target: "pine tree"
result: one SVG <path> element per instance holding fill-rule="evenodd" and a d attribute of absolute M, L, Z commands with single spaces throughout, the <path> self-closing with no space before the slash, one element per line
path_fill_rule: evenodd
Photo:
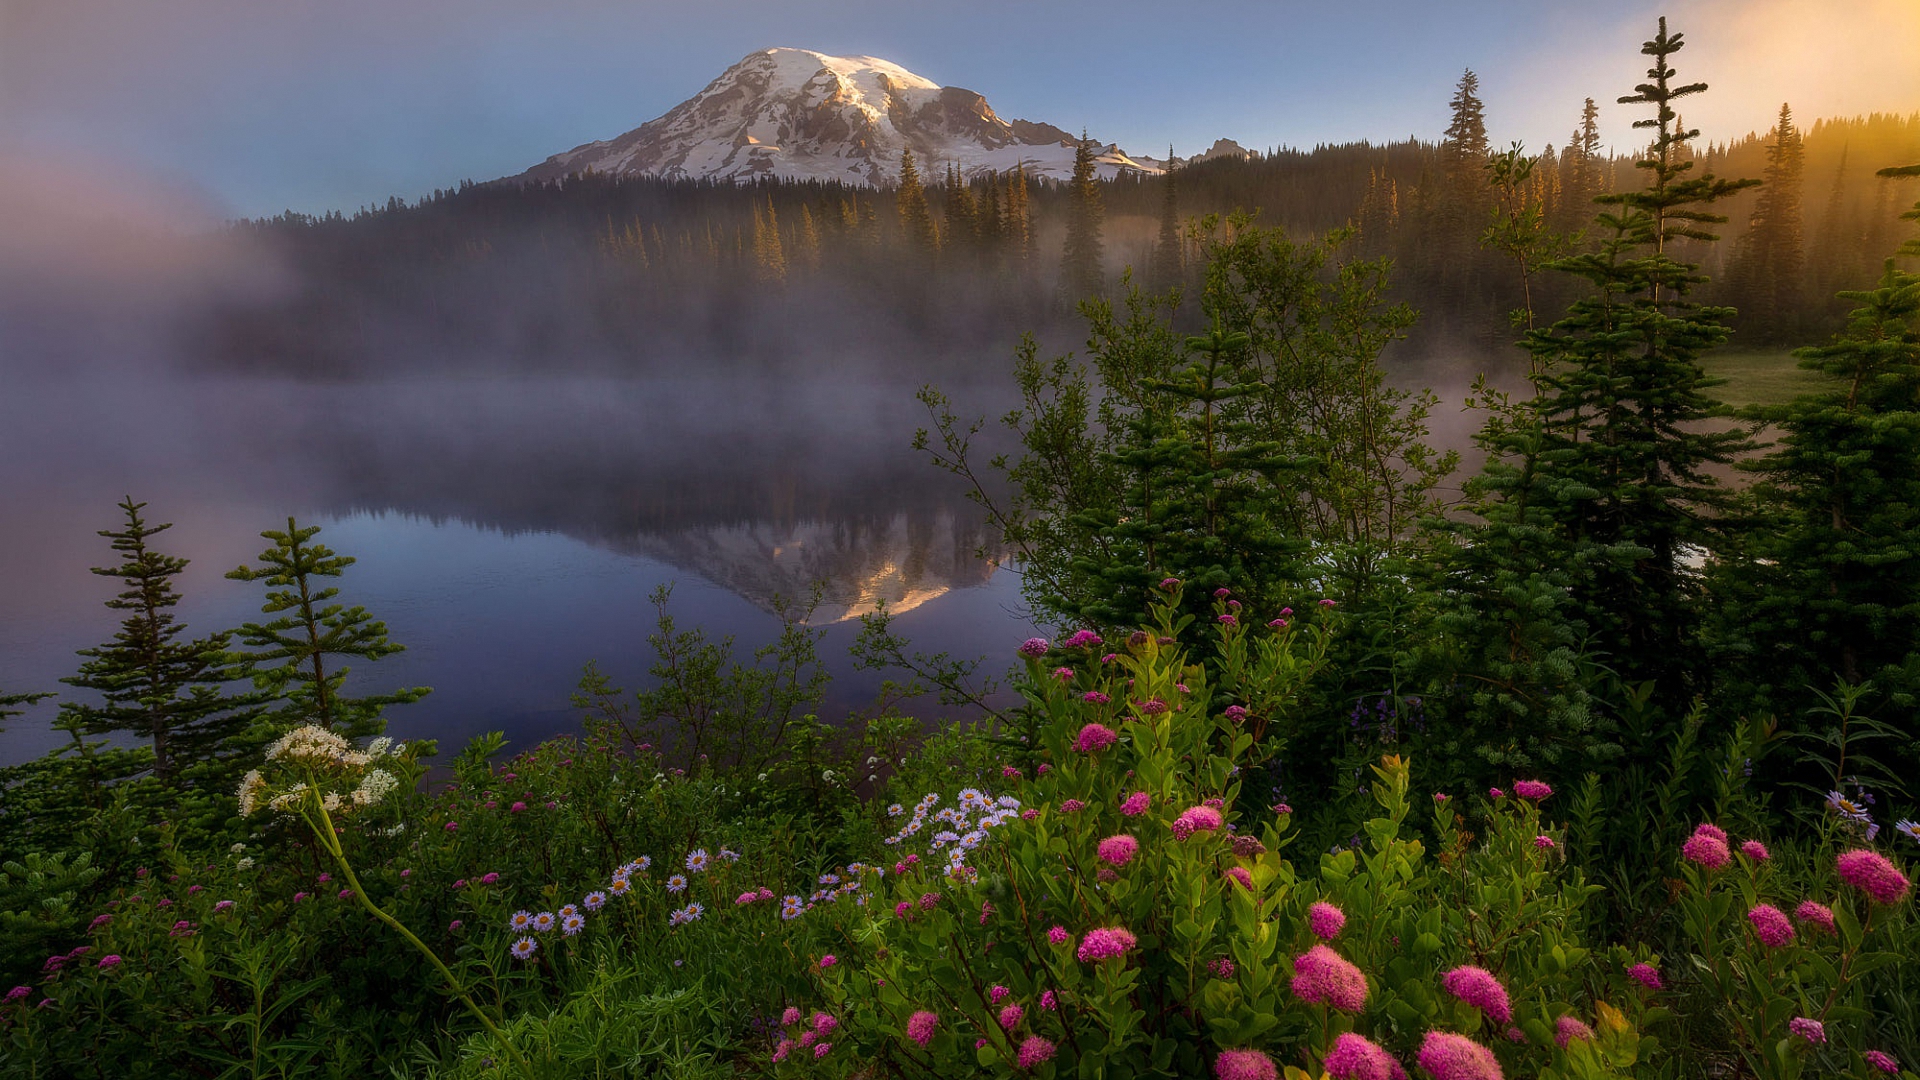
<path fill-rule="evenodd" d="M 1150 281 L 1154 289 L 1164 290 L 1177 285 L 1184 279 L 1184 255 L 1178 216 L 1178 183 L 1176 175 L 1173 148 L 1170 144 L 1163 182 L 1163 194 L 1157 243 L 1153 255 L 1153 263 Z"/>
<path fill-rule="evenodd" d="M 1104 293 L 1104 253 L 1102 237 L 1102 203 L 1096 177 L 1094 145 L 1084 134 L 1076 145 L 1073 168 L 1068 184 L 1069 208 L 1061 271 L 1061 291 L 1069 302 L 1095 297 Z"/>
<path fill-rule="evenodd" d="M 1741 321 L 1767 340 L 1792 338 L 1806 266 L 1802 220 L 1802 180 L 1804 168 L 1804 147 L 1800 132 L 1795 128 L 1789 106 L 1783 103 L 1768 152 L 1763 184 L 1734 266 L 1738 278 L 1734 301 L 1740 306 Z"/>
<path fill-rule="evenodd" d="M 763 282 L 780 282 L 785 280 L 787 266 L 783 245 L 781 241 L 777 216 L 769 195 L 765 200 L 764 213 L 762 209 L 762 200 L 756 199 L 752 208 L 752 241 L 756 278 Z"/>
<path fill-rule="evenodd" d="M 1005 231 L 1010 253 L 1016 264 L 1026 265 L 1031 256 L 1032 236 L 1030 218 L 1030 195 L 1028 178 L 1022 162 L 1008 174 L 1005 204 L 1006 224 Z"/>
<path fill-rule="evenodd" d="M 109 608 L 129 613 L 110 644 L 79 651 L 87 660 L 66 684 L 99 692 L 102 703 L 68 702 L 62 706 L 62 719 L 76 731 L 94 734 L 125 731 L 151 742 L 155 775 L 169 783 L 193 765 L 213 760 L 250 718 L 247 700 L 224 694 L 221 687 L 242 677 L 227 651 L 231 635 L 223 632 L 198 639 L 182 639 L 185 629 L 171 612 L 181 599 L 172 582 L 188 565 L 188 560 L 154 551 L 147 541 L 172 525 L 149 525 L 140 512 L 146 505 L 127 498 L 118 504 L 126 519 L 123 529 L 99 531 L 125 560 L 118 566 L 92 569 L 93 574 L 119 579 L 126 588 L 106 603 Z"/>
<path fill-rule="evenodd" d="M 1541 371 L 1539 466 L 1559 483 L 1551 513 L 1565 550 L 1595 546 L 1612 554 L 1572 586 L 1573 595 L 1607 660 L 1629 681 L 1660 679 L 1666 700 L 1684 700 L 1691 667 L 1698 587 L 1686 560 L 1718 545 L 1713 520 L 1726 505 L 1726 494 L 1708 470 L 1726 466 L 1751 447 L 1742 431 L 1701 429 L 1719 408 L 1703 391 L 1712 384 L 1698 364 L 1701 353 L 1727 340 L 1726 310 L 1693 303 L 1688 294 L 1701 279 L 1696 265 L 1674 259 L 1668 249 L 1676 240 L 1713 241 L 1709 226 L 1725 221 L 1705 207 L 1757 182 L 1686 176 L 1694 164 L 1683 151 L 1697 133 L 1675 124 L 1674 100 L 1706 90 L 1705 83 L 1676 86 L 1669 58 L 1683 46 L 1681 34 L 1668 35 L 1663 17 L 1657 35 L 1640 50 L 1655 59 L 1646 81 L 1621 104 L 1653 104 L 1656 116 L 1634 123 L 1656 131 L 1648 156 L 1635 164 L 1650 174 L 1646 189 L 1603 195 L 1600 225 L 1608 232 L 1597 250 L 1551 264 L 1592 284 L 1592 293 L 1574 303 L 1565 318 L 1522 339 Z"/>
<path fill-rule="evenodd" d="M 0 693 L 0 725 L 10 717 L 21 715 L 25 711 L 14 707 L 25 705 L 32 705 L 53 695 L 47 692 L 15 694 Z M 0 726 L 0 733 L 4 733 L 5 728 Z"/>
<path fill-rule="evenodd" d="M 938 250 L 939 238 L 910 148 L 903 147 L 896 202 L 904 234 L 910 247 L 929 255 Z"/>
<path fill-rule="evenodd" d="M 1476 267 L 1477 239 L 1489 219 L 1491 208 L 1484 174 L 1491 151 L 1475 72 L 1466 70 L 1450 102 L 1451 118 L 1439 150 L 1441 191 L 1434 207 L 1436 213 L 1429 271 L 1443 303 L 1449 309 L 1465 309 L 1478 290 Z"/>
<path fill-rule="evenodd" d="M 319 578 L 339 578 L 354 561 L 310 540 L 321 531 L 319 525 L 302 528 L 290 517 L 285 532 L 269 530 L 259 534 L 273 544 L 259 555 L 262 567 L 242 566 L 225 574 L 230 580 L 262 581 L 269 587 L 263 613 L 280 617 L 264 623 L 245 623 L 237 632 L 244 644 L 255 650 L 243 657 L 243 669 L 258 688 L 279 704 L 268 716 L 274 734 L 302 724 L 317 724 L 351 737 L 374 735 L 384 729 L 383 709 L 390 704 L 413 703 L 431 691 L 423 686 L 380 695 L 348 697 L 343 692 L 349 669 L 335 658 L 356 658 L 375 661 L 405 649 L 389 640 L 384 622 L 374 621 L 364 607 L 327 603 L 339 594 L 338 587 L 320 585 Z"/>
<path fill-rule="evenodd" d="M 814 218 L 808 205 L 803 203 L 801 209 L 801 219 L 797 237 L 798 258 L 806 271 L 815 272 L 820 268 L 820 235 Z"/>
<path fill-rule="evenodd" d="M 1601 167 L 1601 147 L 1598 126 L 1598 106 L 1592 97 L 1585 99 L 1580 122 L 1576 127 L 1563 154 L 1561 214 L 1555 221 L 1556 232 L 1569 233 L 1587 223 L 1593 211 L 1593 199 L 1605 191 Z"/>
<path fill-rule="evenodd" d="M 980 233 L 978 210 L 967 182 L 960 174 L 956 166 L 949 165 L 943 197 L 945 224 L 944 234 L 948 247 L 965 247 L 976 241 Z"/>

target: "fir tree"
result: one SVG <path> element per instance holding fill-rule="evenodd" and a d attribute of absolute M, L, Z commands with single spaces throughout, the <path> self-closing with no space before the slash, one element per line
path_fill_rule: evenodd
<path fill-rule="evenodd" d="M 1711 473 L 1750 448 L 1743 432 L 1701 430 L 1719 408 L 1703 391 L 1712 384 L 1698 364 L 1701 353 L 1727 340 L 1726 309 L 1697 305 L 1688 295 L 1702 279 L 1695 264 L 1678 261 L 1667 250 L 1677 240 L 1713 241 L 1709 226 L 1726 220 L 1705 207 L 1756 182 L 1687 176 L 1694 164 L 1683 151 L 1697 133 L 1675 124 L 1674 100 L 1706 90 L 1705 84 L 1676 85 L 1669 59 L 1684 43 L 1660 20 L 1658 34 L 1640 50 L 1655 59 L 1646 81 L 1620 103 L 1654 105 L 1655 115 L 1634 125 L 1656 130 L 1648 156 L 1635 164 L 1650 174 L 1646 189 L 1600 196 L 1598 202 L 1618 209 L 1599 218 L 1607 233 L 1598 249 L 1552 265 L 1591 283 L 1593 292 L 1573 304 L 1565 318 L 1522 339 L 1542 375 L 1540 467 L 1562 484 L 1550 509 L 1566 550 L 1595 545 L 1614 559 L 1588 564 L 1589 573 L 1573 585 L 1574 596 L 1609 663 L 1631 680 L 1661 679 L 1666 699 L 1684 701 L 1699 588 L 1686 560 L 1717 545 L 1713 520 L 1726 505 L 1726 495 Z"/>
<path fill-rule="evenodd" d="M 281 616 L 265 623 L 246 623 L 237 631 L 243 643 L 255 650 L 243 657 L 244 672 L 279 706 L 268 716 L 274 733 L 312 722 L 351 737 L 374 735 L 384 729 L 383 709 L 388 705 L 416 702 L 429 692 L 429 688 L 409 688 L 382 695 L 347 697 L 343 692 L 349 669 L 337 659 L 358 658 L 372 662 L 405 649 L 389 640 L 385 623 L 373 620 L 363 607 L 328 603 L 340 593 L 337 587 L 320 585 L 319 578 L 339 578 L 354 561 L 310 540 L 321 531 L 319 526 L 299 527 L 291 517 L 284 532 L 269 530 L 259 534 L 273 544 L 259 555 L 262 567 L 240 567 L 226 574 L 229 579 L 264 582 L 269 588 L 262 613 Z"/>
<path fill-rule="evenodd" d="M 903 147 L 896 201 L 902 228 L 909 245 L 915 249 L 930 254 L 938 250 L 939 238 L 910 148 Z"/>
<path fill-rule="evenodd" d="M 1733 294 L 1743 322 L 1769 341 L 1792 337 L 1800 302 L 1801 283 L 1806 270 L 1802 216 L 1803 140 L 1794 125 L 1790 107 L 1783 103 L 1768 152 L 1763 184 L 1730 277 L 1737 277 Z"/>
<path fill-rule="evenodd" d="M 1158 237 L 1153 256 L 1151 283 L 1154 288 L 1163 290 L 1179 284 L 1184 278 L 1184 255 L 1178 216 L 1178 183 L 1175 173 L 1173 146 L 1170 146 L 1163 182 L 1163 193 Z"/>
<path fill-rule="evenodd" d="M 765 201 L 764 214 L 760 200 L 756 200 L 753 206 L 752 242 L 756 277 L 763 282 L 784 282 L 787 267 L 784 249 L 779 233 L 778 217 L 769 196 Z"/>
<path fill-rule="evenodd" d="M 0 725 L 11 717 L 22 715 L 24 711 L 15 707 L 25 705 L 29 706 L 54 695 L 48 692 L 16 694 L 0 693 Z M 0 733 L 4 733 L 5 728 L 0 726 Z"/>
<path fill-rule="evenodd" d="M 102 703 L 66 702 L 61 717 L 77 733 L 128 732 L 152 744 L 154 773 L 164 781 L 172 781 L 193 764 L 212 761 L 249 718 L 246 701 L 224 694 L 221 687 L 242 677 L 227 652 L 231 635 L 223 632 L 199 639 L 182 639 L 185 629 L 171 612 L 181 599 L 172 582 L 188 565 L 188 560 L 160 553 L 148 546 L 148 539 L 170 528 L 171 524 L 149 525 L 139 512 L 147 505 L 128 498 L 118 505 L 126 517 L 123 529 L 99 531 L 125 560 L 118 566 L 92 569 L 93 574 L 120 579 L 126 589 L 106 602 L 109 608 L 129 613 L 110 644 L 79 651 L 86 661 L 65 683 L 100 693 Z"/>
<path fill-rule="evenodd" d="M 945 224 L 944 235 L 949 246 L 965 246 L 977 240 L 980 232 L 977 207 L 969 186 L 955 165 L 949 165 L 943 197 Z"/>
<path fill-rule="evenodd" d="M 1094 144 L 1084 134 L 1076 145 L 1073 168 L 1068 184 L 1069 207 L 1066 234 L 1061 267 L 1061 289 L 1066 299 L 1072 302 L 1101 295 L 1104 290 L 1104 253 L 1102 237 L 1102 202 L 1095 169 Z"/>
<path fill-rule="evenodd" d="M 1605 191 L 1601 169 L 1601 146 L 1597 120 L 1599 112 L 1596 102 L 1590 97 L 1584 101 L 1581 119 L 1570 138 L 1562 160 L 1560 215 L 1555 219 L 1555 228 L 1562 233 L 1569 233 L 1588 222 L 1593 209 L 1593 199 Z"/>

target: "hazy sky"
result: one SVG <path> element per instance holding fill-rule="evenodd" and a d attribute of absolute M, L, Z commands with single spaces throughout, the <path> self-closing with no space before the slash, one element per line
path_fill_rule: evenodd
<path fill-rule="evenodd" d="M 556 152 L 623 132 L 669 109 L 750 51 L 779 44 L 888 58 L 935 81 L 981 91 L 1004 117 L 1050 121 L 1142 153 L 1193 152 L 1226 135 L 1252 147 L 1437 135 L 1446 123 L 1446 101 L 1463 67 L 1480 73 L 1494 141 L 1565 142 L 1585 95 L 1601 101 L 1605 137 L 1626 146 L 1628 113 L 1611 102 L 1631 89 L 1645 67 L 1636 50 L 1663 12 L 1690 42 L 1677 61 L 1682 77 L 1714 84 L 1685 114 L 1712 139 L 1765 130 L 1783 100 L 1801 117 L 1920 109 L 1920 0 L 1263 0 L 980 1 L 935 4 L 888 0 L 0 0 L 0 162 L 10 158 L 192 193 L 223 215 L 345 208 L 517 172 Z"/>

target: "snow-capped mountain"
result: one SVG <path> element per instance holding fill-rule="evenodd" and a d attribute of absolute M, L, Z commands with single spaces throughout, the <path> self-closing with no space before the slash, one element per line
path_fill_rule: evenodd
<path fill-rule="evenodd" d="M 776 48 L 748 54 L 693 97 L 661 116 L 611 140 L 592 142 L 552 157 L 510 180 L 527 181 L 554 179 L 589 170 L 616 175 L 651 175 L 677 178 L 827 180 L 873 186 L 896 180 L 902 148 L 912 147 L 922 177 L 937 181 L 952 164 L 967 176 L 1024 165 L 1030 174 L 1064 179 L 1071 173 L 1075 139 L 1071 133 L 1053 125 L 1000 118 L 980 94 L 956 87 L 944 87 L 885 60 L 867 56 L 837 57 L 802 49 Z M 1099 174 L 1105 179 L 1126 171 L 1159 173 L 1163 164 L 1107 145 L 1097 152 Z"/>

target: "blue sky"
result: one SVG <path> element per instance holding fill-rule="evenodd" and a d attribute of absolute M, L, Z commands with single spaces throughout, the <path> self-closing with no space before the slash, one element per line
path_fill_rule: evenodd
<path fill-rule="evenodd" d="M 1331 2 L 969 0 L 965 3 L 708 0 L 675 4 L 628 0 L 0 0 L 0 158 L 42 160 L 187 190 L 222 215 L 341 209 L 516 172 L 559 150 L 620 133 L 669 109 L 749 51 L 779 44 L 887 58 L 936 81 L 981 91 L 1001 114 L 1079 128 L 1140 153 L 1192 152 L 1225 135 L 1252 147 L 1437 135 L 1446 122 L 1446 100 L 1464 67 L 1480 73 L 1494 140 L 1563 143 L 1587 94 L 1601 100 L 1606 138 L 1626 146 L 1628 113 L 1610 102 L 1631 89 L 1645 65 L 1635 51 L 1662 12 L 1689 38 L 1680 73 L 1715 85 L 1686 115 L 1712 139 L 1765 129 L 1783 100 L 1801 117 L 1920 109 L 1920 4 L 1912 0 L 1354 0 Z"/>

